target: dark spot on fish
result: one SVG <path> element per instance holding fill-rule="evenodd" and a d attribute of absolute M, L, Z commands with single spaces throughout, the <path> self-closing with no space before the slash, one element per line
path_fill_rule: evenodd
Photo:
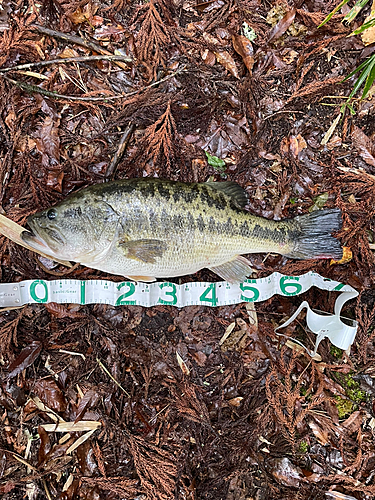
<path fill-rule="evenodd" d="M 173 199 L 176 204 L 180 199 L 181 193 L 179 190 L 175 190 L 173 193 Z"/>
<path fill-rule="evenodd" d="M 199 215 L 196 219 L 196 223 L 198 228 L 200 232 L 204 232 L 206 226 L 203 220 L 202 215 Z"/>
<path fill-rule="evenodd" d="M 163 232 L 170 232 L 172 228 L 172 221 L 169 213 L 164 209 L 163 209 L 160 216 L 160 226 Z"/>
<path fill-rule="evenodd" d="M 251 235 L 247 221 L 244 221 L 239 228 L 239 234 L 243 237 L 250 237 Z M 256 225 L 253 230 L 254 235 L 258 235 L 257 231 L 263 229 L 258 225 Z"/>
<path fill-rule="evenodd" d="M 263 227 L 256 223 L 252 231 L 253 235 L 257 238 L 269 240 L 279 243 L 285 243 L 289 240 L 293 238 L 298 239 L 298 231 L 289 232 L 286 227 L 275 227 L 274 229 Z M 246 234 L 241 233 L 244 237 Z M 247 236 L 251 236 L 249 234 Z"/>
<path fill-rule="evenodd" d="M 189 211 L 186 216 L 187 218 L 187 225 L 188 229 L 195 230 L 196 224 L 195 225 L 195 220 L 193 216 Z"/>
<path fill-rule="evenodd" d="M 215 203 L 215 202 L 208 192 L 207 187 L 203 185 L 201 185 L 200 188 L 200 197 L 202 204 L 206 204 L 211 208 Z"/>
<path fill-rule="evenodd" d="M 216 223 L 213 217 L 210 217 L 209 221 L 208 230 L 211 232 L 215 233 L 217 232 L 217 228 Z"/>
<path fill-rule="evenodd" d="M 233 225 L 231 218 L 229 218 L 226 222 L 222 224 L 222 230 L 223 234 L 232 235 L 232 236 L 236 235 L 236 231 L 234 226 Z"/>
<path fill-rule="evenodd" d="M 181 215 L 174 215 L 173 218 L 173 226 L 176 228 L 182 229 L 184 226 L 184 217 Z"/>
<path fill-rule="evenodd" d="M 159 221 L 158 217 L 155 212 L 151 209 L 150 208 L 148 213 L 149 215 L 150 228 L 153 232 L 157 231 L 159 225 Z"/>
<path fill-rule="evenodd" d="M 161 197 L 166 199 L 168 202 L 170 199 L 171 193 L 169 189 L 164 185 L 161 183 L 160 182 L 157 186 L 158 191 Z"/>
<path fill-rule="evenodd" d="M 155 190 L 156 186 L 154 182 L 149 182 L 151 183 L 145 184 L 143 185 L 141 191 L 142 195 L 146 198 L 155 196 Z"/>

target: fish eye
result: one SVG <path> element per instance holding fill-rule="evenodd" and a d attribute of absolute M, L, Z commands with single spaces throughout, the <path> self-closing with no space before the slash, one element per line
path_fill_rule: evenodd
<path fill-rule="evenodd" d="M 47 213 L 47 218 L 51 220 L 56 218 L 57 214 L 56 210 L 54 209 L 49 209 Z"/>

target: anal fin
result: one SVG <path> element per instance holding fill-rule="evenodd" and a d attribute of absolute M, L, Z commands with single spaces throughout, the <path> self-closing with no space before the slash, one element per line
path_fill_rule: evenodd
<path fill-rule="evenodd" d="M 218 266 L 208 268 L 225 280 L 231 283 L 240 283 L 246 280 L 248 276 L 252 274 L 253 270 L 251 267 L 251 263 L 245 257 L 238 255 L 232 260 Z"/>
<path fill-rule="evenodd" d="M 155 277 L 143 276 L 124 276 L 127 278 L 134 281 L 139 282 L 146 282 L 148 283 L 157 281 Z"/>

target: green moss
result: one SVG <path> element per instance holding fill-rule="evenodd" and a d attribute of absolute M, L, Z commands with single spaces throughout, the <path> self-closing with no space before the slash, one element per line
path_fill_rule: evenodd
<path fill-rule="evenodd" d="M 366 392 L 360 389 L 360 384 L 353 379 L 353 374 L 348 374 L 343 377 L 344 381 L 343 387 L 345 388 L 346 394 L 353 402 L 358 404 L 367 401 L 367 396 Z"/>
<path fill-rule="evenodd" d="M 308 445 L 307 441 L 302 440 L 299 444 L 299 452 L 302 453 L 307 453 L 308 449 L 309 449 L 309 445 Z"/>
<path fill-rule="evenodd" d="M 300 390 L 300 394 L 304 396 L 306 396 L 307 392 L 307 388 L 305 386 L 301 386 Z"/>
<path fill-rule="evenodd" d="M 332 356 L 333 356 L 338 359 L 341 359 L 344 351 L 341 349 L 337 347 L 332 344 L 331 345 L 330 352 Z"/>
<path fill-rule="evenodd" d="M 351 399 L 346 399 L 339 397 L 341 396 L 337 396 L 335 397 L 336 401 L 336 406 L 338 411 L 338 415 L 339 419 L 341 419 L 347 417 L 357 409 L 357 405 L 350 400 Z"/>
<path fill-rule="evenodd" d="M 338 410 L 339 418 L 343 418 L 349 415 L 358 409 L 358 405 L 363 402 L 367 401 L 368 397 L 366 392 L 360 389 L 360 384 L 353 379 L 353 374 L 351 373 L 346 375 L 338 374 L 338 379 L 340 383 L 345 390 L 346 395 L 348 399 L 345 399 L 338 396 L 336 398 L 336 405 Z"/>

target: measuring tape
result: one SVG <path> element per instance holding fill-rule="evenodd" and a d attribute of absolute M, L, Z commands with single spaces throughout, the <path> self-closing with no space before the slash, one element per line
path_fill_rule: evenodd
<path fill-rule="evenodd" d="M 347 301 L 357 296 L 358 292 L 350 286 L 325 278 L 314 272 L 309 272 L 301 276 L 289 277 L 276 272 L 265 278 L 249 279 L 239 284 L 231 284 L 227 282 L 208 283 L 204 282 L 196 282 L 179 285 L 168 282 L 157 282 L 149 284 L 129 281 L 119 282 L 100 280 L 87 281 L 64 279 L 50 281 L 40 280 L 28 280 L 17 283 L 0 283 L 0 307 L 22 306 L 26 304 L 55 302 L 60 303 L 93 304 L 93 303 L 108 304 L 113 306 L 132 305 L 147 307 L 158 305 L 167 305 L 182 307 L 191 305 L 220 306 L 237 304 L 243 302 L 258 302 L 266 300 L 276 294 L 287 297 L 295 296 L 305 292 L 314 286 L 324 290 L 341 292 L 336 301 L 334 314 L 318 313 L 311 310 L 307 301 L 303 302 L 294 315 L 285 323 L 279 326 L 277 330 L 291 323 L 303 308 L 307 309 L 306 321 L 310 330 L 317 334 L 317 341 L 315 352 L 322 338 L 329 338 L 334 345 L 345 350 L 353 343 L 357 329 L 357 323 L 352 320 L 342 321 L 340 316 L 342 307 Z"/>

